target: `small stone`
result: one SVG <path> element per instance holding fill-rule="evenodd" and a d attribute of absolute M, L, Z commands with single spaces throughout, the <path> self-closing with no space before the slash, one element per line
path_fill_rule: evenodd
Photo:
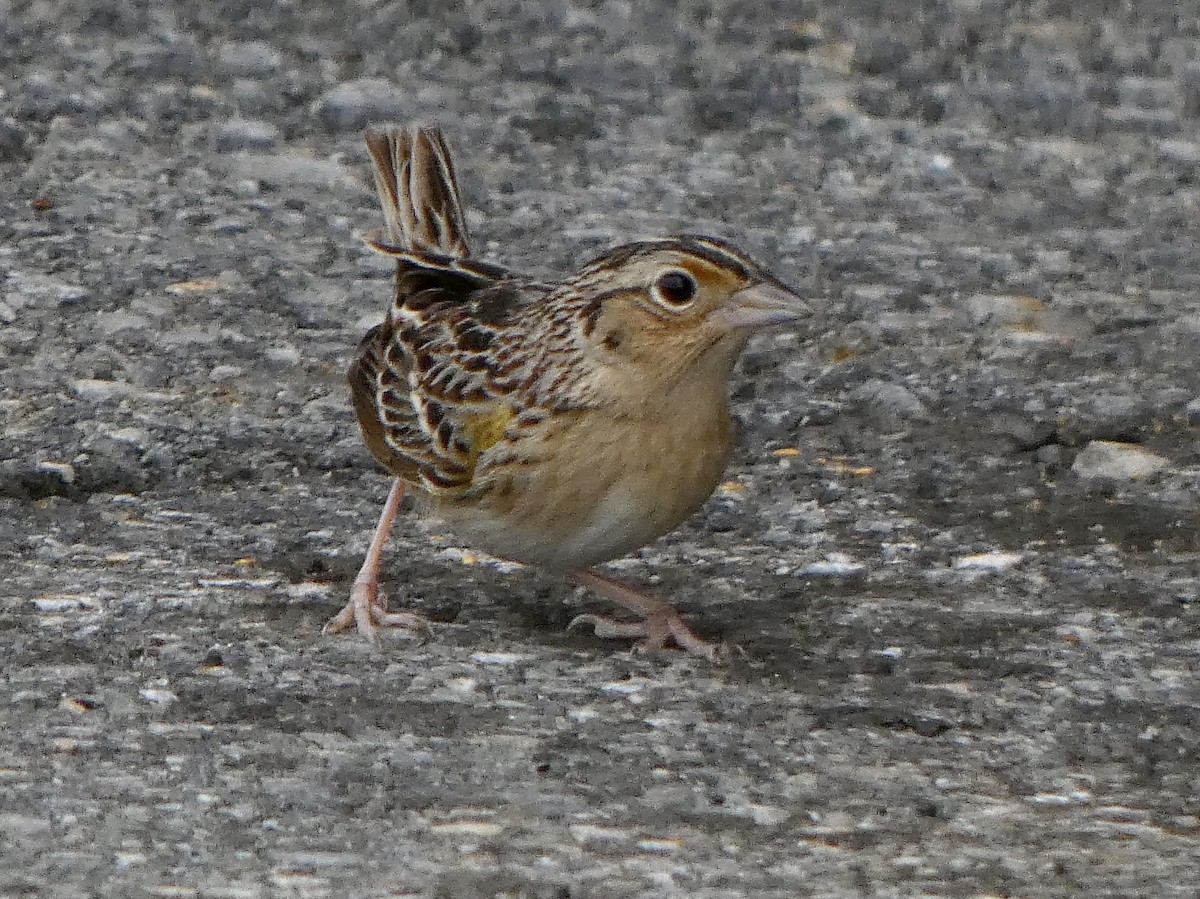
<path fill-rule="evenodd" d="M 954 167 L 954 159 L 946 154 L 938 153 L 929 157 L 926 162 L 928 170 L 931 174 L 944 174 L 950 172 Z"/>
<path fill-rule="evenodd" d="M 920 399 L 908 388 L 899 384 L 873 380 L 864 384 L 855 391 L 855 398 L 874 411 L 890 413 L 902 419 L 914 419 L 923 418 L 927 413 L 927 409 Z"/>
<path fill-rule="evenodd" d="M 1053 421 L 1044 420 L 1014 413 L 998 413 L 992 416 L 991 429 L 996 435 L 1007 437 L 1019 451 L 1037 450 L 1051 443 L 1055 439 L 1056 425 Z"/>
<path fill-rule="evenodd" d="M 243 199 L 247 199 L 259 196 L 262 191 L 262 186 L 260 182 L 254 179 L 239 179 L 231 185 L 231 192 L 236 196 Z"/>
<path fill-rule="evenodd" d="M 1000 572 L 1014 567 L 1024 560 L 1025 556 L 1022 552 L 992 551 L 959 556 L 953 560 L 953 568 L 957 570 L 974 570 Z"/>
<path fill-rule="evenodd" d="M 242 150 L 260 150 L 272 148 L 280 138 L 279 128 L 270 122 L 253 119 L 233 119 L 217 126 L 213 136 L 214 146 L 218 151 L 227 152 Z"/>
<path fill-rule="evenodd" d="M 1063 447 L 1057 444 L 1050 444 L 1036 448 L 1035 459 L 1039 464 L 1048 465 L 1057 465 L 1061 464 L 1063 456 Z"/>
<path fill-rule="evenodd" d="M 1084 408 L 1086 416 L 1102 425 L 1103 431 L 1094 432 L 1095 436 L 1133 436 L 1149 426 L 1153 416 L 1153 411 L 1143 397 L 1127 393 L 1099 392 L 1089 398 Z"/>
<path fill-rule="evenodd" d="M 226 235 L 232 235 L 244 233 L 250 229 L 249 224 L 243 220 L 231 217 L 224 217 L 214 221 L 210 227 L 214 233 Z"/>
<path fill-rule="evenodd" d="M 264 354 L 268 360 L 275 363 L 285 365 L 293 365 L 298 364 L 301 360 L 301 354 L 296 346 L 289 344 L 267 347 Z"/>
<path fill-rule="evenodd" d="M 1173 139 L 1167 139 L 1159 141 L 1159 152 L 1164 160 L 1180 164 L 1191 165 L 1200 165 L 1200 142 L 1191 140 Z"/>
<path fill-rule="evenodd" d="M 308 154 L 297 153 L 245 153 L 228 157 L 230 174 L 237 180 L 258 182 L 261 190 L 263 185 L 273 186 L 324 185 L 339 183 L 346 177 L 345 170 L 335 161 L 318 159 Z"/>
<path fill-rule="evenodd" d="M 405 118 L 404 95 L 386 80 L 365 78 L 344 83 L 326 92 L 315 104 L 315 113 L 329 131 L 360 130 L 373 120 L 379 121 Z"/>
<path fill-rule="evenodd" d="M 1015 295 L 974 294 L 966 300 L 966 309 L 977 324 L 1006 325 L 1031 324 L 1045 311 L 1045 304 L 1033 296 Z"/>
<path fill-rule="evenodd" d="M 72 389 L 79 398 L 88 402 L 96 403 L 108 400 L 125 393 L 127 389 L 127 384 L 111 380 L 95 379 L 77 379 L 72 384 Z"/>
<path fill-rule="evenodd" d="M 42 274 L 22 272 L 14 270 L 8 273 L 7 281 L 8 301 L 17 309 L 34 302 L 39 305 L 51 302 L 69 305 L 83 301 L 89 297 L 89 291 L 80 285 L 59 280 Z"/>
<path fill-rule="evenodd" d="M 149 433 L 142 428 L 130 427 L 114 429 L 106 435 L 117 442 L 128 444 L 139 448 L 149 445 L 151 439 Z"/>
<path fill-rule="evenodd" d="M 178 700 L 178 696 L 172 691 L 168 689 L 150 687 L 139 690 L 139 694 L 140 698 L 149 704 L 163 706 L 169 705 Z"/>
<path fill-rule="evenodd" d="M 1154 474 L 1167 468 L 1170 463 L 1167 458 L 1151 452 L 1137 445 L 1110 441 L 1091 441 L 1076 457 L 1071 470 L 1083 479 L 1130 480 Z"/>
<path fill-rule="evenodd" d="M 848 168 L 833 167 L 827 174 L 822 185 L 822 190 L 829 195 L 832 200 L 843 202 L 854 202 L 862 192 L 856 181 L 854 174 Z"/>
<path fill-rule="evenodd" d="M 238 377 L 243 373 L 243 369 L 235 365 L 223 364 L 217 366 L 212 369 L 209 376 L 209 380 L 214 383 L 224 381 L 231 380 Z"/>
<path fill-rule="evenodd" d="M 26 143 L 27 139 L 26 133 L 11 118 L 0 119 L 0 158 L 16 160 L 27 160 L 31 155 Z"/>
<path fill-rule="evenodd" d="M 1189 402 L 1185 408 L 1188 424 L 1193 425 L 1200 424 L 1200 397 Z"/>
<path fill-rule="evenodd" d="M 36 466 L 36 470 L 40 473 L 52 476 L 66 485 L 70 485 L 75 483 L 77 477 L 77 473 L 75 467 L 69 463 L 50 461 L 39 461 Z"/>
<path fill-rule="evenodd" d="M 277 71 L 282 65 L 282 55 L 274 48 L 260 41 L 252 41 L 241 43 L 228 43 L 222 46 L 218 54 L 218 62 L 221 69 L 231 75 L 243 77 L 265 77 Z"/>
<path fill-rule="evenodd" d="M 263 81 L 244 78 L 237 78 L 229 89 L 229 95 L 235 109 L 243 116 L 255 119 L 269 118 L 271 113 L 276 110 L 281 98 L 279 93 L 272 89 L 271 81 Z"/>
<path fill-rule="evenodd" d="M 825 559 L 800 567 L 793 571 L 793 576 L 800 577 L 844 577 L 858 574 L 865 569 L 865 565 L 842 553 L 835 553 L 827 554 Z"/>
<path fill-rule="evenodd" d="M 97 332 L 106 335 L 114 335 L 118 333 L 132 331 L 141 332 L 155 326 L 149 317 L 143 314 L 124 309 L 120 309 L 110 312 L 102 312 L 94 316 L 95 328 Z"/>
<path fill-rule="evenodd" d="M 1179 86 L 1175 78 L 1135 76 L 1130 75 L 1118 80 L 1116 87 L 1119 100 L 1123 104 L 1145 109 L 1154 109 L 1170 107 L 1178 96 Z"/>
<path fill-rule="evenodd" d="M 1100 200 L 1108 190 L 1108 181 L 1102 178 L 1075 178 L 1070 181 L 1071 188 L 1076 195 L 1085 200 Z"/>

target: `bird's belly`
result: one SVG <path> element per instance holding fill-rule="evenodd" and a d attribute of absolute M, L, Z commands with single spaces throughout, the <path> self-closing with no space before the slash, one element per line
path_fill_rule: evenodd
<path fill-rule="evenodd" d="M 476 502 L 442 505 L 434 510 L 444 516 L 454 532 L 470 544 L 499 556 L 564 571 L 585 567 L 625 555 L 673 529 L 702 505 L 718 483 L 729 458 L 731 425 L 722 408 L 721 415 L 697 430 L 693 420 L 685 436 L 670 428 L 647 429 L 640 440 L 619 428 L 596 430 L 576 426 L 570 437 L 587 439 L 550 440 L 556 451 L 519 466 L 498 466 L 495 473 L 481 472 L 494 481 Z"/>
<path fill-rule="evenodd" d="M 620 483 L 616 483 L 593 505 L 585 509 L 571 509 L 569 504 L 575 497 L 565 490 L 562 495 L 566 502 L 558 502 L 555 496 L 548 496 L 535 508 L 518 509 L 519 515 L 494 515 L 481 508 L 468 517 L 452 516 L 450 522 L 453 530 L 469 543 L 497 556 L 560 570 L 571 570 L 596 564 L 625 554 L 652 541 L 679 523 L 688 513 L 670 515 L 670 521 L 664 523 L 663 508 L 649 505 L 644 496 L 637 496 Z"/>

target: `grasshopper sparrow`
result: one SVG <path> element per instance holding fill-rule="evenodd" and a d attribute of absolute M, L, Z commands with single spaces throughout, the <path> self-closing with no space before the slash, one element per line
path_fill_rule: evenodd
<path fill-rule="evenodd" d="M 737 249 L 711 237 L 689 235 L 617 246 L 560 281 L 538 281 L 471 258 L 452 160 L 438 128 L 390 128 L 368 131 L 366 138 L 387 227 L 371 246 L 396 260 L 395 294 L 383 323 L 367 332 L 348 372 L 354 407 L 367 448 L 395 479 L 348 605 L 325 626 L 329 633 L 356 627 L 370 639 L 376 626 L 418 626 L 418 614 L 388 611 L 378 583 L 383 545 L 405 490 L 411 490 L 462 539 L 495 555 L 561 572 L 636 614 L 636 621 L 583 614 L 571 623 L 589 623 L 600 637 L 640 638 L 644 646 L 658 648 L 670 642 L 691 653 L 715 659 L 720 649 L 694 634 L 671 606 L 592 569 L 668 533 L 699 508 L 715 488 L 730 458 L 734 431 L 725 397 L 730 373 L 753 330 L 798 319 L 809 310 L 800 298 Z"/>

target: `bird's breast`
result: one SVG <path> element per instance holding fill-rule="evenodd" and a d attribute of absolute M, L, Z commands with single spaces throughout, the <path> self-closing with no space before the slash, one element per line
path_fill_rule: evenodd
<path fill-rule="evenodd" d="M 522 428 L 517 426 L 480 458 L 472 488 L 464 497 L 439 503 L 435 508 L 461 538 L 495 555 L 561 570 L 571 570 L 619 557 L 669 532 L 699 508 L 715 488 L 730 458 L 732 426 L 722 395 L 721 402 L 617 414 L 604 409 L 563 412 Z"/>

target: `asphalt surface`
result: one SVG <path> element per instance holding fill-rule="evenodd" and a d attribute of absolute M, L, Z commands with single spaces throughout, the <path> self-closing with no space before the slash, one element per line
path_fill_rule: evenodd
<path fill-rule="evenodd" d="M 687 3 L 645 11 L 630 4 L 350 4 L 0 3 L 0 676 L 0 896 L 853 897 L 1200 897 L 1200 606 L 1197 602 L 1200 390 L 1200 10 L 1195 3 Z M 379 224 L 360 132 L 368 121 L 438 121 L 457 153 L 475 243 L 489 259 L 550 277 L 618 241 L 686 230 L 733 239 L 810 297 L 817 312 L 798 330 L 756 338 L 731 386 L 743 433 L 727 482 L 694 520 L 613 569 L 676 602 L 700 632 L 737 647 L 726 667 L 563 630 L 578 611 L 609 609 L 548 576 L 494 562 L 410 515 L 397 528 L 384 568 L 391 599 L 436 621 L 427 636 L 386 635 L 378 647 L 319 630 L 344 601 L 388 485 L 359 443 L 341 374 L 359 337 L 384 311 L 391 269 L 358 239 Z"/>

